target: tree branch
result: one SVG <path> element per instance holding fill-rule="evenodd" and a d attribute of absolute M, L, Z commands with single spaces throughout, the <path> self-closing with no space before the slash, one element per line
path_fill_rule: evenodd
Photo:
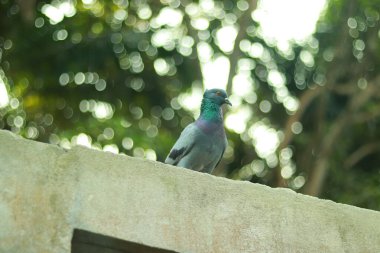
<path fill-rule="evenodd" d="M 324 89 L 324 87 L 318 86 L 317 87 L 313 89 L 309 89 L 306 91 L 301 95 L 299 107 L 295 114 L 291 115 L 288 119 L 285 126 L 284 136 L 284 140 L 280 143 L 279 150 L 283 149 L 283 148 L 287 147 L 292 140 L 294 136 L 294 134 L 291 129 L 292 125 L 296 122 L 300 121 L 305 111 L 314 99 L 320 95 Z"/>
<path fill-rule="evenodd" d="M 30 25 L 32 25 L 34 21 L 36 13 L 36 0 L 18 0 L 16 1 L 20 7 L 20 10 L 21 16 L 24 22 Z"/>
<path fill-rule="evenodd" d="M 320 95 L 325 88 L 320 86 L 316 86 L 316 88 L 306 90 L 301 96 L 299 106 L 297 111 L 293 115 L 289 116 L 287 121 L 285 125 L 284 134 L 284 138 L 277 149 L 277 152 L 279 152 L 283 149 L 287 147 L 292 140 L 294 136 L 294 134 L 292 130 L 292 126 L 295 122 L 299 122 L 301 119 L 304 113 L 313 100 Z M 285 180 L 282 178 L 281 173 L 281 168 L 277 168 L 276 173 L 276 179 L 277 183 L 276 183 L 278 187 L 285 187 L 286 185 Z"/>
<path fill-rule="evenodd" d="M 305 193 L 309 195 L 316 196 L 320 194 L 327 172 L 329 164 L 329 158 L 336 145 L 334 145 L 343 131 L 352 121 L 352 115 L 373 96 L 374 91 L 379 87 L 372 82 L 367 88 L 352 98 L 346 108 L 345 112 L 342 113 L 331 127 L 327 134 L 325 136 L 322 141 L 321 147 L 318 159 L 315 164 L 311 171 L 310 179 L 307 184 L 305 188 Z"/>
<path fill-rule="evenodd" d="M 374 143 L 369 143 L 362 146 L 352 153 L 347 159 L 344 164 L 344 167 L 347 169 L 351 168 L 355 165 L 361 160 L 365 157 L 371 154 L 380 150 L 380 142 L 372 142 Z"/>
<path fill-rule="evenodd" d="M 365 112 L 354 115 L 353 118 L 354 123 L 363 123 L 371 120 L 380 116 L 380 105 L 370 109 L 373 112 Z"/>

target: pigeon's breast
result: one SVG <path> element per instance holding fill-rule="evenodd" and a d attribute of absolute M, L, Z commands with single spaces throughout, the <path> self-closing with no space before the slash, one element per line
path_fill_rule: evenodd
<path fill-rule="evenodd" d="M 208 135 L 219 135 L 224 136 L 225 132 L 224 134 L 223 122 L 202 120 L 197 120 L 196 123 L 197 127 L 201 129 L 203 133 L 207 134 Z"/>
<path fill-rule="evenodd" d="M 226 139 L 225 130 L 224 132 L 223 122 L 212 122 L 204 120 L 200 120 L 196 122 L 197 127 L 202 131 L 204 135 L 203 137 L 205 150 L 208 155 L 213 154 L 219 159 L 220 155 L 219 153 L 223 151 L 225 147 Z"/>

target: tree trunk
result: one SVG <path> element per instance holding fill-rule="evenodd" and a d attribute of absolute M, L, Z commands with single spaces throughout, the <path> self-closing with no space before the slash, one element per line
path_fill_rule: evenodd
<path fill-rule="evenodd" d="M 246 36 L 246 32 L 247 28 L 252 21 L 251 16 L 252 12 L 256 9 L 257 5 L 257 0 L 251 0 L 247 3 L 249 3 L 249 7 L 240 18 L 239 21 L 239 30 L 236 38 L 235 41 L 232 53 L 229 60 L 230 60 L 230 68 L 229 72 L 227 85 L 226 90 L 227 94 L 231 94 L 232 90 L 232 82 L 233 78 L 235 75 L 237 67 L 238 61 L 239 60 L 241 56 L 241 52 L 239 47 L 240 45 L 241 40 L 243 40 Z"/>

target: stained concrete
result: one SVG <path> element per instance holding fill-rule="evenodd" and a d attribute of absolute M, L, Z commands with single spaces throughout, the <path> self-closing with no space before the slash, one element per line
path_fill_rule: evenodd
<path fill-rule="evenodd" d="M 299 194 L 287 189 L 274 189 L 262 185 L 230 180 L 174 167 L 160 163 L 78 147 L 67 151 L 55 146 L 23 139 L 6 131 L 0 131 L 0 252 L 37 252 L 70 252 L 72 235 L 75 228 L 160 248 L 181 252 L 207 253 L 212 252 L 350 252 L 356 253 L 380 252 L 380 213 Z"/>

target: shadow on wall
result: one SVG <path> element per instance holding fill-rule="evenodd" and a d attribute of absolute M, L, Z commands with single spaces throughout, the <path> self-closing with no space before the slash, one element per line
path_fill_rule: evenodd
<path fill-rule="evenodd" d="M 175 253 L 175 251 L 168 250 L 156 248 L 133 242 L 123 240 L 104 235 L 98 234 L 83 230 L 75 229 L 73 235 L 71 246 L 71 253 L 89 253 L 87 252 L 96 253 Z"/>

